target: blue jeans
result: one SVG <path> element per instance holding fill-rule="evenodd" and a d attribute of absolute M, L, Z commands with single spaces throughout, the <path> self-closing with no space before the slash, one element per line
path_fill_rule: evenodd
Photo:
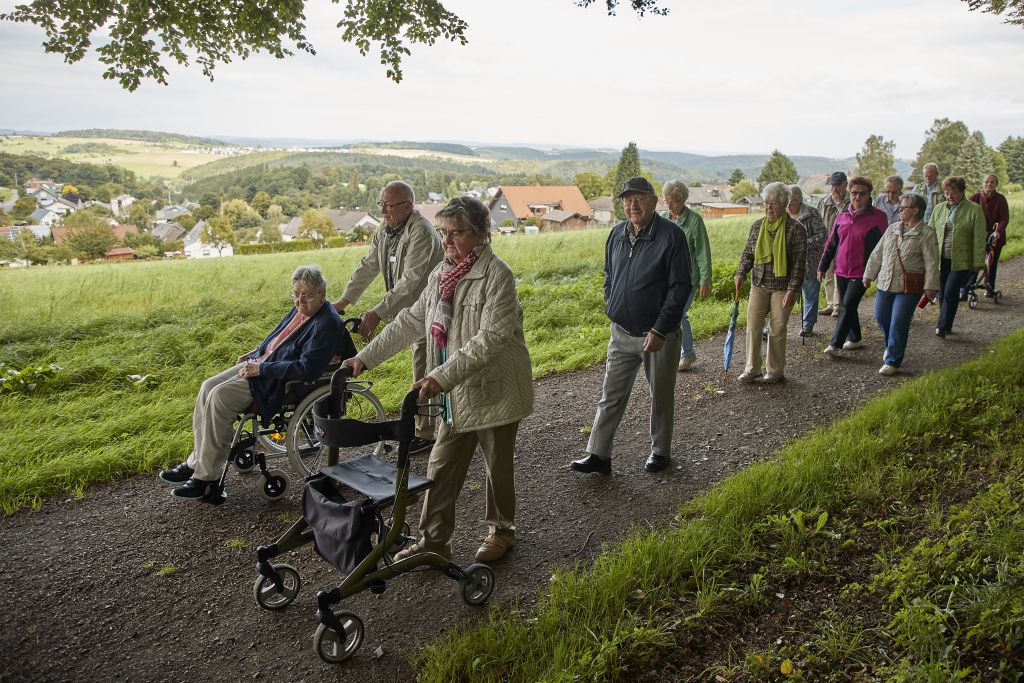
<path fill-rule="evenodd" d="M 921 295 L 877 290 L 875 298 L 875 305 L 874 314 L 882 332 L 885 346 L 884 364 L 899 368 L 903 360 L 908 339 L 909 331 L 914 312 Z"/>
<path fill-rule="evenodd" d="M 804 279 L 802 286 L 803 304 L 802 328 L 806 330 L 812 330 L 817 319 L 819 306 L 819 299 L 821 284 L 815 275 L 810 275 Z"/>
<path fill-rule="evenodd" d="M 971 276 L 973 271 L 969 270 L 951 270 L 951 259 L 941 258 L 940 265 L 940 289 L 938 295 L 940 299 L 940 311 L 937 324 L 937 329 L 947 332 L 951 331 L 959 303 L 960 290 L 965 287 Z"/>
<path fill-rule="evenodd" d="M 680 358 L 691 357 L 695 356 L 694 342 L 692 328 L 689 320 L 688 313 L 699 289 L 699 285 L 693 287 L 685 305 L 681 321 L 681 339 Z"/>

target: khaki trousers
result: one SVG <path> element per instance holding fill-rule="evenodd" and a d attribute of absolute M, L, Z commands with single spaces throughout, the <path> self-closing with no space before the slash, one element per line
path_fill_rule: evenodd
<path fill-rule="evenodd" d="M 455 523 L 456 501 L 463 487 L 470 463 L 478 445 L 482 450 L 486 472 L 486 520 L 490 533 L 513 535 L 516 502 L 515 493 L 513 457 L 519 421 L 493 428 L 464 432 L 455 432 L 442 420 L 439 427 L 437 440 L 430 454 L 426 475 L 434 484 L 427 492 L 420 520 L 420 530 L 425 548 L 434 551 L 450 552 Z"/>
<path fill-rule="evenodd" d="M 837 286 L 834 268 L 835 262 L 834 260 L 825 273 L 823 282 L 825 291 L 826 301 L 826 306 L 841 307 L 841 297 L 837 297 Z"/>
<path fill-rule="evenodd" d="M 426 338 L 422 338 L 412 344 L 411 349 L 413 357 L 412 371 L 414 384 L 426 375 L 427 353 Z M 417 414 L 415 421 L 415 435 L 420 438 L 430 440 L 434 440 L 435 424 L 436 418 Z"/>
<path fill-rule="evenodd" d="M 767 317 L 769 321 L 769 328 L 766 369 L 768 373 L 775 375 L 784 375 L 787 327 L 792 306 L 784 309 L 783 302 L 787 290 L 773 291 L 757 286 L 751 286 L 747 315 L 746 343 L 747 353 L 745 372 L 757 374 L 761 371 L 761 351 L 763 328 Z"/>
<path fill-rule="evenodd" d="M 235 431 L 233 425 L 238 414 L 244 412 L 253 402 L 248 380 L 239 377 L 238 372 L 245 363 L 240 363 L 204 381 L 201 386 L 197 397 L 193 415 L 194 448 L 186 461 L 187 465 L 195 470 L 194 475 L 196 479 L 208 481 L 220 478 Z"/>

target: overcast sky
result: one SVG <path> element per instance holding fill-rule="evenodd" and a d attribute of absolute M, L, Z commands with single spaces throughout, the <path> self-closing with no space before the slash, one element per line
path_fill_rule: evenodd
<path fill-rule="evenodd" d="M 190 134 L 341 139 L 478 141 L 619 148 L 632 139 L 642 148 L 707 153 L 765 153 L 777 148 L 790 155 L 853 156 L 871 133 L 896 141 L 896 156 L 912 159 L 935 117 L 959 118 L 994 146 L 1010 135 L 1024 135 L 1024 29 L 1003 24 L 999 17 L 970 11 L 962 0 L 866 0 L 844 3 L 804 0 L 662 1 L 671 14 L 638 19 L 628 6 L 609 18 L 600 0 L 586 10 L 567 0 L 454 0 L 445 4 L 469 23 L 469 45 L 418 46 L 405 61 L 403 83 L 391 83 L 374 54 L 364 58 L 339 38 L 343 3 L 314 0 L 307 4 L 308 33 L 318 53 L 279 60 L 264 56 L 217 67 L 212 84 L 195 68 L 172 68 L 168 87 L 146 82 L 133 94 L 100 77 L 103 69 L 93 54 L 72 67 L 41 51 L 42 32 L 33 26 L 0 23 L 0 127 L 51 131 L 85 127 L 150 129 Z M 0 13 L 16 3 L 0 0 Z"/>

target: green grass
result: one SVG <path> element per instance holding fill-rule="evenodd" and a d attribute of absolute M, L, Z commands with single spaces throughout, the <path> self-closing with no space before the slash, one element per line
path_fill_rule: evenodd
<path fill-rule="evenodd" d="M 288 309 L 289 274 L 300 263 L 318 262 L 332 281 L 329 296 L 337 298 L 365 247 L 312 252 L 190 261 L 148 262 L 0 271 L 0 364 L 0 371 L 44 368 L 28 372 L 36 386 L 32 392 L 0 393 L 0 426 L 6 437 L 0 449 L 0 507 L 9 512 L 60 491 L 82 492 L 84 486 L 179 461 L 191 448 L 189 421 L 197 388 L 204 378 L 223 369 L 241 353 L 254 347 Z M 517 274 L 535 375 L 580 368 L 603 362 L 609 328 L 603 312 L 601 276 L 605 230 L 496 239 L 495 248 Z M 396 411 L 411 381 L 409 352 L 404 352 L 367 375 L 388 410 Z M 719 298 L 696 303 L 692 315 L 697 336 L 709 334 L 727 324 L 729 304 Z M 747 220 L 712 221 L 715 248 L 726 254 L 743 241 Z M 365 293 L 357 312 L 379 301 L 383 288 L 379 280 Z M 715 266 L 719 279 L 726 283 L 732 266 L 723 260 Z M 45 370 L 52 363 L 61 368 L 54 373 Z"/>
<path fill-rule="evenodd" d="M 601 554 L 592 566 L 555 571 L 547 592 L 532 609 L 492 608 L 484 626 L 453 631 L 423 650 L 416 662 L 420 681 L 622 681 L 661 665 L 655 657 L 685 647 L 676 664 L 698 658 L 706 646 L 731 644 L 730 635 L 744 632 L 752 646 L 699 664 L 704 670 L 688 673 L 710 680 L 850 680 L 850 674 L 871 674 L 855 680 L 1013 680 L 1021 675 L 1024 646 L 1024 431 L 1019 417 L 1024 411 L 1024 331 L 1017 331 L 977 361 L 912 380 L 833 425 L 787 445 L 775 460 L 751 466 L 680 508 L 677 526 L 634 532 L 627 541 Z M 778 640 L 777 593 L 786 592 L 802 631 Z M 762 643 L 753 627 L 763 625 Z"/>

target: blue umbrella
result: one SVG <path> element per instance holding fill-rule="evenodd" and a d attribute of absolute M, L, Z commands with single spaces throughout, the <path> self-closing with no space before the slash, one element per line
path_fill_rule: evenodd
<path fill-rule="evenodd" d="M 723 368 L 727 373 L 730 367 L 735 339 L 737 322 L 739 310 L 740 290 L 737 284 L 733 309 L 732 310 L 728 330 L 723 349 Z"/>

